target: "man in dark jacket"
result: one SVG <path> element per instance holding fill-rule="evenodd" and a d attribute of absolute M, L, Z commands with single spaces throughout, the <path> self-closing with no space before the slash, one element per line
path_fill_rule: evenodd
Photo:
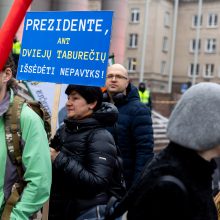
<path fill-rule="evenodd" d="M 124 175 L 127 188 L 129 188 L 137 178 L 143 168 L 145 164 L 151 160 L 153 156 L 153 147 L 154 143 L 153 138 L 153 132 L 151 115 L 150 110 L 147 106 L 140 102 L 139 96 L 137 88 L 130 83 L 129 82 L 127 70 L 120 64 L 114 64 L 109 67 L 107 72 L 106 87 L 107 91 L 104 95 L 105 100 L 115 104 L 118 109 L 119 113 L 118 122 L 115 128 L 111 129 L 111 131 L 118 145 L 122 155 L 124 168 Z"/>

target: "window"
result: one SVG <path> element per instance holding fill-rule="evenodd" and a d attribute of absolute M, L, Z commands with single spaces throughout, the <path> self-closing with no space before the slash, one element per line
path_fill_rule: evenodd
<path fill-rule="evenodd" d="M 199 23 L 199 19 L 198 15 L 194 15 L 193 18 L 192 25 L 193 27 L 197 27 Z M 201 15 L 200 22 L 200 28 L 202 25 L 202 17 Z"/>
<path fill-rule="evenodd" d="M 160 72 L 163 76 L 164 75 L 166 74 L 166 61 L 162 61 L 161 63 L 161 67 Z"/>
<path fill-rule="evenodd" d="M 218 23 L 218 15 L 213 13 L 210 13 L 208 16 L 208 27 L 217 27 Z"/>
<path fill-rule="evenodd" d="M 196 48 L 196 39 L 192 39 L 190 42 L 190 52 L 195 52 Z M 198 44 L 198 49 L 200 52 L 201 46 L 201 39 L 199 39 Z"/>
<path fill-rule="evenodd" d="M 164 25 L 165 27 L 169 27 L 170 25 L 170 13 L 169 12 L 165 12 L 164 17 Z"/>
<path fill-rule="evenodd" d="M 220 66 L 218 72 L 218 77 L 220 77 Z"/>
<path fill-rule="evenodd" d="M 136 71 L 136 58 L 128 58 L 128 71 L 132 71 L 130 72 L 135 71 Z"/>
<path fill-rule="evenodd" d="M 192 62 L 189 67 L 188 74 L 188 76 L 192 77 L 194 73 L 194 65 Z M 199 74 L 199 64 L 196 64 L 196 72 L 195 70 L 196 78 Z"/>
<path fill-rule="evenodd" d="M 215 53 L 216 51 L 216 39 L 210 39 L 212 38 L 206 40 L 205 52 L 210 53 Z"/>
<path fill-rule="evenodd" d="M 129 47 L 132 48 L 136 48 L 138 43 L 138 34 L 130 34 L 129 37 Z"/>
<path fill-rule="evenodd" d="M 131 22 L 134 23 L 138 23 L 140 20 L 140 10 L 137 8 L 132 8 L 131 11 Z"/>
<path fill-rule="evenodd" d="M 214 64 L 207 64 L 205 65 L 204 74 L 205 79 L 206 78 L 210 78 L 214 76 Z"/>
<path fill-rule="evenodd" d="M 163 39 L 163 43 L 162 47 L 164 47 L 161 49 L 165 52 L 169 51 L 168 50 L 168 37 L 165 36 Z"/>

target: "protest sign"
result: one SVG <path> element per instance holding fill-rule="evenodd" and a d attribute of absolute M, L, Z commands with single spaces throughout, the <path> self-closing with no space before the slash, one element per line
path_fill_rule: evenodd
<path fill-rule="evenodd" d="M 111 35 L 112 18 L 113 12 L 111 11 L 76 11 L 72 12 L 28 12 L 25 18 L 22 44 L 18 68 L 17 78 L 20 80 L 27 80 L 45 82 L 49 82 L 69 84 L 74 84 L 100 86 L 104 86 L 108 59 L 109 47 Z"/>
<path fill-rule="evenodd" d="M 52 116 L 54 99 L 58 97 L 54 96 L 55 90 L 55 84 L 53 83 L 41 82 L 43 83 L 31 82 L 25 82 L 26 85 L 33 98 L 38 101 L 40 101 L 49 114 Z M 61 91 L 59 100 L 58 113 L 58 127 L 62 122 L 66 115 L 65 113 L 65 109 L 63 109 L 65 106 L 67 100 L 67 96 L 65 93 L 65 92 L 67 85 L 65 84 L 64 83 L 61 87 Z"/>

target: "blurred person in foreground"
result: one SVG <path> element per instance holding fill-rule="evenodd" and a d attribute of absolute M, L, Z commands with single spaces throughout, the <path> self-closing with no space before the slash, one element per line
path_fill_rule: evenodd
<path fill-rule="evenodd" d="M 134 187 L 133 186 L 124 198 L 116 207 L 114 212 L 109 219 L 114 219 L 115 216 L 119 216 L 126 211 L 128 211 L 127 218 L 129 220 L 145 219 L 152 220 L 162 219 L 177 220 L 218 220 L 217 211 L 213 200 L 212 183 L 212 175 L 216 167 L 215 158 L 220 156 L 220 116 L 219 112 L 220 106 L 220 85 L 215 83 L 200 83 L 191 87 L 184 93 L 174 109 L 170 117 L 167 129 L 167 135 L 170 140 L 169 145 L 156 156 L 149 165 L 145 167 L 144 171 Z"/>
<path fill-rule="evenodd" d="M 110 198 L 114 196 L 119 199 L 124 195 L 125 190 L 121 173 L 121 167 L 120 160 L 114 140 L 111 134 L 105 128 L 105 126 L 111 126 L 117 121 L 118 112 L 114 105 L 102 102 L 102 93 L 100 88 L 91 86 L 69 85 L 65 92 L 68 98 L 66 105 L 67 115 L 67 119 L 64 120 L 64 124 L 59 128 L 54 138 L 51 142 L 51 157 L 53 164 L 53 174 L 52 189 L 50 201 L 49 220 L 60 219 L 70 220 L 99 219 L 104 219 L 106 206 Z"/>
<path fill-rule="evenodd" d="M 140 102 L 139 94 L 138 93 L 138 89 L 130 83 L 127 71 L 125 67 L 120 64 L 114 64 L 108 67 L 106 79 L 106 87 L 107 91 L 103 94 L 104 96 L 104 100 L 113 103 L 117 107 L 119 112 L 118 121 L 115 127 L 111 128 L 110 130 L 113 135 L 120 150 L 122 155 L 124 171 L 124 175 L 126 183 L 126 187 L 130 188 L 137 178 L 146 164 L 153 158 L 153 148 L 154 144 L 152 122 L 150 109 L 144 104 Z"/>
<path fill-rule="evenodd" d="M 13 76 L 15 75 L 15 65 L 11 56 L 10 55 L 3 69 L 0 73 L 0 153 L 0 215 L 1 219 L 20 220 L 25 220 L 32 219 L 33 214 L 42 208 L 43 204 L 48 200 L 50 192 L 51 180 L 51 164 L 48 141 L 43 122 L 39 116 L 25 103 L 21 107 L 21 112 L 18 119 L 18 113 L 11 110 L 17 94 L 17 82 Z M 11 126 L 11 134 L 7 133 L 5 129 L 6 117 L 16 117 L 20 124 L 21 135 L 18 140 L 19 144 L 20 155 L 15 153 L 15 146 L 12 132 L 15 128 Z M 7 146 L 7 142 L 11 142 L 14 144 Z"/>

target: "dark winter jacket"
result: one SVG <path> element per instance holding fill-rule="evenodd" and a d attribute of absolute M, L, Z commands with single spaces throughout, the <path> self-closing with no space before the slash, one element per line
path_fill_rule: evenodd
<path fill-rule="evenodd" d="M 117 94 L 117 96 L 114 100 L 115 104 L 118 109 L 119 113 L 118 122 L 115 129 L 109 129 L 115 138 L 120 150 L 123 159 L 124 171 L 124 175 L 126 183 L 127 188 L 129 188 L 140 173 L 147 162 L 151 160 L 153 156 L 153 145 L 154 147 L 152 122 L 150 110 L 147 106 L 140 102 L 140 100 L 137 88 L 130 84 L 128 85 L 126 96 Z M 107 94 L 104 94 L 104 97 L 108 100 Z"/>
<path fill-rule="evenodd" d="M 49 219 L 58 219 L 73 220 L 81 212 L 99 204 L 106 204 L 115 189 L 120 193 L 122 191 L 119 176 L 121 177 L 117 165 L 117 150 L 112 135 L 103 126 L 115 123 L 117 117 L 115 117 L 117 109 L 112 105 L 108 103 L 102 105 L 102 108 L 95 113 L 93 117 L 84 119 L 79 121 L 69 119 L 65 120 L 65 124 L 57 131 L 56 135 L 52 141 L 51 146 L 61 151 L 53 163 L 53 172 L 52 193 L 50 201 L 50 210 Z"/>
<path fill-rule="evenodd" d="M 217 213 L 215 205 L 213 201 L 212 192 L 212 175 L 216 166 L 214 160 L 210 162 L 205 160 L 194 151 L 180 146 L 173 143 L 171 143 L 167 148 L 154 158 L 150 164 L 145 169 L 137 183 L 128 193 L 118 207 L 115 213 L 123 212 L 128 209 L 128 220 L 135 220 L 139 219 L 156 220 L 166 219 L 173 220 L 217 220 Z"/>

